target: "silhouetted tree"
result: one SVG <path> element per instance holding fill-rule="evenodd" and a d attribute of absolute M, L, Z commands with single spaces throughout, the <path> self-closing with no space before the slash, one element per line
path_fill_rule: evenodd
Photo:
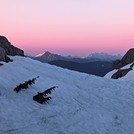
<path fill-rule="evenodd" d="M 55 87 L 52 87 L 48 89 L 43 92 L 40 93 L 39 91 L 38 94 L 34 96 L 33 95 L 33 100 L 36 101 L 41 104 L 46 103 L 48 103 L 51 99 L 51 97 L 47 97 L 47 95 L 53 93 L 51 92 L 55 90 L 56 87 L 57 89 L 57 86 L 53 86 Z"/>
<path fill-rule="evenodd" d="M 32 79 L 32 80 L 25 81 L 25 82 L 21 84 L 16 86 L 16 88 L 14 88 L 14 90 L 17 94 L 20 90 L 25 89 L 26 89 L 33 84 L 35 84 L 35 80 L 40 77 L 38 75 L 37 77 Z"/>
<path fill-rule="evenodd" d="M 56 90 L 54 89 L 59 87 L 56 86 L 54 86 L 48 89 L 41 93 L 45 96 L 47 96 L 47 95 L 52 93 L 52 91 Z"/>

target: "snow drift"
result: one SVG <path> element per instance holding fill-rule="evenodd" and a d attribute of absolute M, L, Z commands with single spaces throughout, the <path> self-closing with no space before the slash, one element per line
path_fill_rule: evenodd
<path fill-rule="evenodd" d="M 128 82 L 126 81 L 114 80 L 98 77 L 86 74 L 68 70 L 46 64 L 27 58 L 16 56 L 14 57 L 9 57 L 14 61 L 9 63 L 3 63 L 4 65 L 0 67 L 0 130 L 0 134 L 133 134 L 134 130 L 133 123 L 134 125 L 134 85 L 133 81 Z M 52 86 L 59 86 L 56 90 L 52 95 L 52 99 L 49 104 L 44 104 L 42 105 L 32 100 L 32 98 L 37 92 L 41 92 Z M 12 90 L 19 84 L 36 76 L 40 76 L 36 83 L 26 90 L 23 90 L 17 93 Z"/>

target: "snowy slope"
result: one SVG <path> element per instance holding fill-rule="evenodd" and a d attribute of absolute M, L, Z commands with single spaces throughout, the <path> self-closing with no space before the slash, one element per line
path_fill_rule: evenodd
<path fill-rule="evenodd" d="M 131 71 L 127 73 L 128 74 L 123 77 L 118 79 L 125 81 L 130 81 L 130 82 L 134 81 L 134 66 L 133 68 L 132 66 L 133 70 L 131 70 Z M 106 78 L 111 78 L 111 77 L 114 73 L 118 71 L 118 69 L 114 69 L 116 70 L 111 71 L 104 76 Z M 131 63 L 121 68 L 122 69 L 127 69 L 134 63 Z"/>
<path fill-rule="evenodd" d="M 133 134 L 134 132 L 134 82 L 129 83 L 127 82 L 117 81 L 76 72 L 63 69 L 36 61 L 28 58 L 19 57 L 15 57 L 11 57 L 15 62 L 5 63 L 3 64 L 5 65 L 0 67 L 0 130 L 0 134 Z M 32 100 L 32 97 L 38 92 L 53 86 L 58 86 L 55 92 L 51 93 L 53 98 L 49 104 L 42 105 Z M 18 94 L 13 91 L 14 87 L 18 84 L 37 76 L 41 76 L 36 82 L 36 83 L 29 88 L 18 93 Z"/>

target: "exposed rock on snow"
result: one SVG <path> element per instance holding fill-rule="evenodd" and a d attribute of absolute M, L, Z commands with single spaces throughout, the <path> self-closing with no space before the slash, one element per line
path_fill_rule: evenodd
<path fill-rule="evenodd" d="M 128 50 L 126 54 L 125 54 L 121 60 L 116 60 L 113 64 L 113 68 L 114 70 L 105 75 L 106 78 L 110 78 L 115 79 L 121 78 L 127 75 L 128 75 L 129 72 L 133 70 L 134 62 L 133 64 L 134 60 L 134 48 L 133 48 L 129 50 Z"/>
<path fill-rule="evenodd" d="M 131 49 L 127 51 L 127 52 L 123 57 L 121 60 L 117 60 L 113 62 L 113 69 L 117 69 L 122 68 L 122 67 L 131 63 L 134 62 L 134 48 L 131 48 Z"/>
<path fill-rule="evenodd" d="M 129 69 L 120 69 L 110 77 L 113 79 L 116 79 L 121 78 L 126 75 L 127 75 L 128 72 L 132 70 L 132 68 L 127 68 Z"/>

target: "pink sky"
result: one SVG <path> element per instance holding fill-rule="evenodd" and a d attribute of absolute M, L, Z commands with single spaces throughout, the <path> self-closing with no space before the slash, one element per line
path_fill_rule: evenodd
<path fill-rule="evenodd" d="M 134 0 L 2 0 L 0 6 L 0 29 L 1 33 L 0 34 L 6 36 L 12 44 L 25 50 L 26 54 L 34 55 L 42 52 L 47 50 L 56 53 L 66 55 L 76 55 L 83 56 L 87 55 L 91 52 L 105 52 L 113 54 L 118 54 L 116 53 L 124 54 L 129 48 L 134 47 Z"/>

